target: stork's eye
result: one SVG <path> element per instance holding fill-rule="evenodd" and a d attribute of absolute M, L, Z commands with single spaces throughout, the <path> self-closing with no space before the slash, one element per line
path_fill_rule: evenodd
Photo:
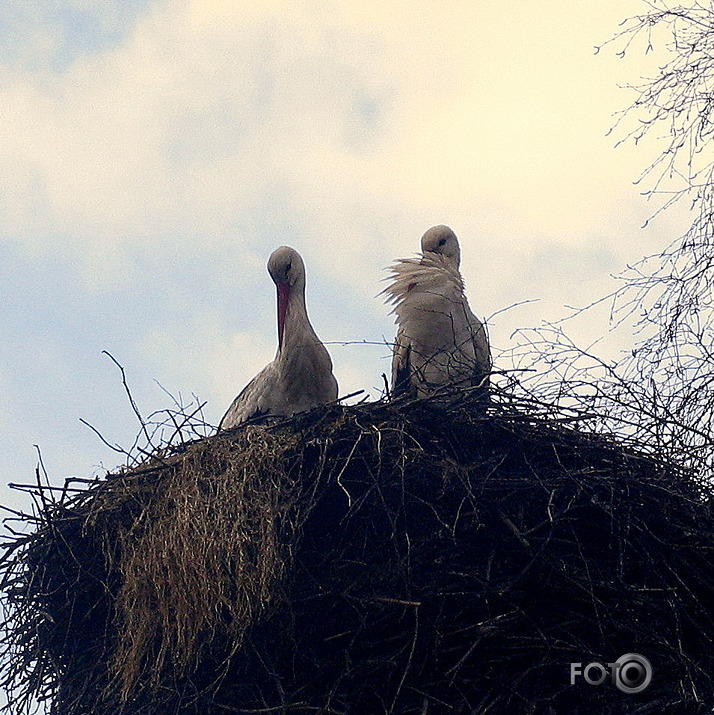
<path fill-rule="evenodd" d="M 286 273 L 290 271 L 291 269 L 291 265 L 292 265 L 291 261 L 289 261 L 286 267 Z"/>
<path fill-rule="evenodd" d="M 438 245 L 439 246 L 441 247 L 442 246 L 447 242 L 447 239 L 445 238 L 443 238 L 439 240 Z"/>

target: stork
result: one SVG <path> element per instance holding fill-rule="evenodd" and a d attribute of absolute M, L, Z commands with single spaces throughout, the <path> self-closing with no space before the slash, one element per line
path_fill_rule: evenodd
<path fill-rule="evenodd" d="M 268 271 L 277 288 L 278 349 L 275 358 L 251 380 L 234 400 L 220 422 L 219 430 L 232 428 L 254 417 L 265 415 L 288 416 L 337 400 L 338 386 L 332 371 L 332 362 L 326 349 L 317 336 L 308 318 L 305 300 L 305 266 L 299 253 L 291 247 L 281 246 L 272 253 L 267 263 Z"/>
<path fill-rule="evenodd" d="M 398 327 L 392 358 L 392 392 L 395 396 L 406 393 L 417 398 L 443 391 L 449 386 L 464 387 L 487 387 L 492 366 L 488 339 L 484 325 L 472 312 L 464 292 L 464 283 L 459 271 L 460 259 L 460 246 L 455 234 L 448 226 L 438 225 L 427 230 L 421 240 L 422 256 L 418 258 L 399 259 L 390 267 L 392 282 L 383 292 L 387 302 L 392 304 Z"/>

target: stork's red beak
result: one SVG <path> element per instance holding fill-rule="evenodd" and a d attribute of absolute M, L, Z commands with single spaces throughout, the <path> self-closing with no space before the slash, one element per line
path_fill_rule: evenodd
<path fill-rule="evenodd" d="M 278 331 L 279 349 L 282 349 L 285 322 L 288 306 L 291 288 L 290 284 L 286 282 L 277 283 L 277 298 L 278 320 Z"/>

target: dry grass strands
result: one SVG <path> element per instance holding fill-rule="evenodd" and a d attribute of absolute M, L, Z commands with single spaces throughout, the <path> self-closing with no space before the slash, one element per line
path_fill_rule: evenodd
<path fill-rule="evenodd" d="M 1 572 L 12 615 L 6 647 L 13 663 L 4 682 L 20 688 L 14 714 L 29 694 L 52 697 L 52 715 L 215 715 L 229 713 L 391 713 L 428 715 L 458 713 L 704 713 L 714 706 L 714 551 L 711 489 L 686 471 L 603 437 L 586 434 L 501 399 L 484 411 L 482 405 L 414 402 L 323 408 L 267 428 L 246 428 L 186 446 L 178 453 L 47 503 L 32 534 L 13 539 Z M 624 694 L 611 685 L 569 684 L 569 663 L 611 662 L 627 651 L 643 653 L 654 665 L 652 685 L 638 696 Z"/>
<path fill-rule="evenodd" d="M 117 567 L 121 580 L 115 607 L 119 618 L 117 648 L 109 669 L 120 689 L 122 701 L 126 701 L 138 682 L 145 681 L 155 689 L 165 677 L 180 678 L 199 667 L 204 651 L 218 638 L 231 645 L 231 652 L 240 647 L 246 628 L 269 606 L 286 567 L 289 550 L 280 535 L 292 506 L 293 483 L 285 472 L 284 451 L 292 446 L 290 440 L 279 440 L 260 428 L 248 427 L 236 442 L 225 439 L 191 445 L 174 467 L 167 470 L 136 520 L 110 538 L 116 538 L 119 556 Z"/>

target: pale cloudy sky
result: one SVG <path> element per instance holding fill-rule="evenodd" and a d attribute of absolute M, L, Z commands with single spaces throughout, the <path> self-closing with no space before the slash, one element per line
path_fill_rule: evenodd
<path fill-rule="evenodd" d="M 281 243 L 297 247 L 308 264 L 308 310 L 322 340 L 380 342 L 393 336 L 393 322 L 377 295 L 387 263 L 417 251 L 420 234 L 435 222 L 451 224 L 462 240 L 464 273 L 474 312 L 486 317 L 517 301 L 539 300 L 496 317 L 489 328 L 494 346 L 508 348 L 513 330 L 563 316 L 563 305 L 584 305 L 613 288 L 608 275 L 669 242 L 685 228 L 672 213 L 642 230 L 652 210 L 632 182 L 653 156 L 606 135 L 616 113 L 634 97 L 619 87 L 656 70 L 640 47 L 622 61 L 611 46 L 596 55 L 592 49 L 615 33 L 621 20 L 645 9 L 643 0 L 542 0 L 538 2 L 295 0 L 5 0 L 0 28 L 0 331 L 0 438 L 5 450 L 0 470 L 0 503 L 23 503 L 3 485 L 33 480 L 36 443 L 56 484 L 68 475 L 89 476 L 120 461 L 79 419 L 86 419 L 112 441 L 128 446 L 139 429 L 106 349 L 124 365 L 136 401 L 144 414 L 171 404 L 159 387 L 207 401 L 206 416 L 216 424 L 233 397 L 275 351 L 274 288 L 264 268 L 268 254 Z M 383 344 L 331 347 L 342 395 L 361 388 L 378 395 L 390 351 Z M 590 317 L 571 329 L 585 344 L 608 329 Z M 616 354 L 623 338 L 602 348 Z"/>

